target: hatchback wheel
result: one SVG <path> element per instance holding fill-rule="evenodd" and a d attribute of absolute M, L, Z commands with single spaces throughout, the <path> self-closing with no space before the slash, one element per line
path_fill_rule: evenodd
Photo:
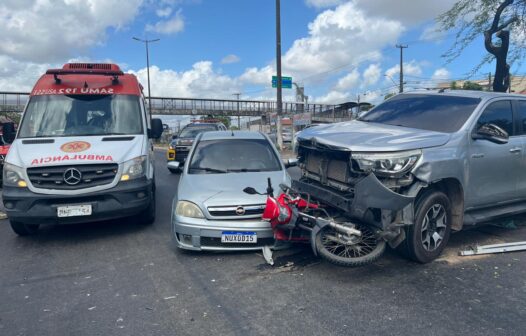
<path fill-rule="evenodd" d="M 438 257 L 444 249 L 449 239 L 451 228 L 451 204 L 449 198 L 443 193 L 439 191 L 430 190 L 425 192 L 418 198 L 415 208 L 415 224 L 406 228 L 406 239 L 402 247 L 405 253 L 412 259 L 421 263 L 427 263 L 432 261 Z"/>

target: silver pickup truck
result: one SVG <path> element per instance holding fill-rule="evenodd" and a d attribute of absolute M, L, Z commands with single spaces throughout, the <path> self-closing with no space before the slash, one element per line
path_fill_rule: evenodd
<path fill-rule="evenodd" d="M 392 247 L 396 247 L 410 258 L 423 263 L 432 261 L 440 255 L 448 241 L 451 230 L 460 231 L 464 226 L 482 223 L 499 216 L 515 214 L 526 211 L 526 96 L 476 91 L 448 91 L 440 90 L 400 94 L 384 102 L 357 120 L 314 127 L 301 132 L 298 138 L 298 155 L 303 178 L 293 183 L 294 188 L 309 194 L 343 213 L 352 220 L 374 227 L 380 239 L 385 239 Z"/>

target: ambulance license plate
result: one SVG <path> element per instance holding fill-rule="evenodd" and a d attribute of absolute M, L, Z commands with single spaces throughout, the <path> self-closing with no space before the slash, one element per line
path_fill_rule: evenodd
<path fill-rule="evenodd" d="M 256 232 L 250 232 L 230 231 L 223 231 L 222 233 L 221 242 L 224 243 L 240 243 L 253 244 L 257 243 L 257 236 Z"/>
<path fill-rule="evenodd" d="M 59 206 L 57 209 L 57 216 L 60 217 L 69 217 L 84 216 L 88 216 L 92 214 L 92 206 L 93 205 L 90 204 L 86 205 L 75 205 Z"/>

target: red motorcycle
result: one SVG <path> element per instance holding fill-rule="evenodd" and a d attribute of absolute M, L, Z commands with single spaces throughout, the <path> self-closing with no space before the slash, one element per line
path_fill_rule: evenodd
<path fill-rule="evenodd" d="M 248 194 L 254 194 L 267 195 L 266 207 L 261 219 L 270 222 L 276 242 L 301 243 L 310 243 L 312 249 L 315 254 L 336 265 L 354 267 L 368 264 L 376 260 L 384 253 L 386 242 L 378 237 L 372 229 L 367 226 L 343 221 L 337 221 L 333 218 L 346 219 L 335 212 L 331 213 L 330 210 L 315 202 L 311 202 L 310 195 L 300 193 L 284 185 L 280 185 L 282 192 L 278 197 L 274 197 L 274 191 L 269 177 L 266 193 L 260 193 L 250 186 L 242 190 Z M 273 263 L 269 249 L 263 249 L 264 255 L 269 263 Z"/>

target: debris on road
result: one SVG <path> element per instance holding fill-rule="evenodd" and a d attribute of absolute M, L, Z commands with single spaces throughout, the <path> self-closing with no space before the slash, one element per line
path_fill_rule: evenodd
<path fill-rule="evenodd" d="M 478 246 L 471 247 L 470 249 L 462 251 L 459 254 L 462 256 L 466 256 L 486 254 L 501 253 L 519 251 L 526 251 L 526 241 L 521 242 L 505 243 L 501 244 L 497 244 Z"/>
<path fill-rule="evenodd" d="M 268 264 L 272 266 L 274 263 L 272 256 L 272 252 L 269 246 L 263 246 L 262 250 L 263 256 Z"/>

